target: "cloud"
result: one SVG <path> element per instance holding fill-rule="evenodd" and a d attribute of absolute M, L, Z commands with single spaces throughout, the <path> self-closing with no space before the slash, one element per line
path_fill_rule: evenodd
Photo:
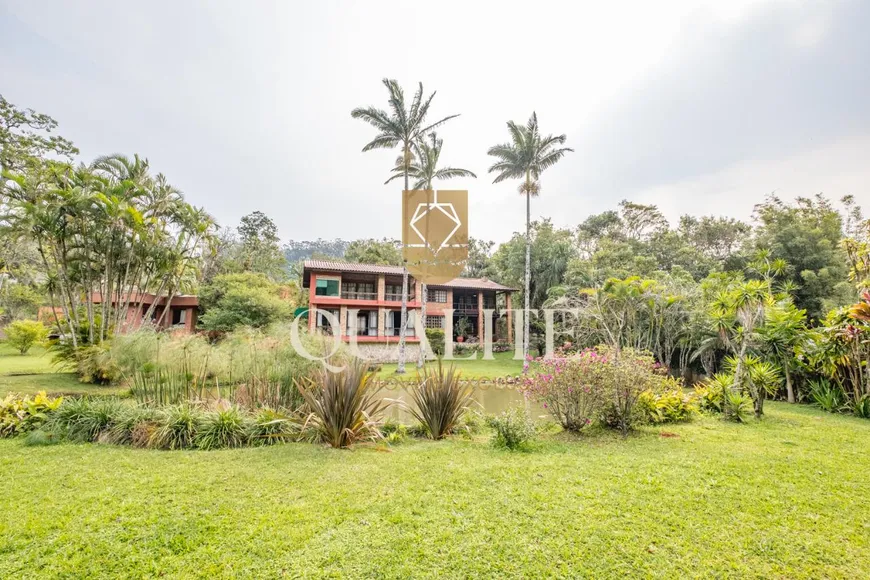
<path fill-rule="evenodd" d="M 0 61 L 6 98 L 57 117 L 63 134 L 76 141 L 85 160 L 114 151 L 143 154 L 196 204 L 204 206 L 225 225 L 235 225 L 242 215 L 258 209 L 274 218 L 284 239 L 400 236 L 400 196 L 394 186 L 383 186 L 396 152 L 360 153 L 373 130 L 348 115 L 354 106 L 386 103 L 381 77 L 398 78 L 409 92 L 417 81 L 438 92 L 432 115 L 463 114 L 443 128 L 445 163 L 474 170 L 480 178 L 443 183 L 444 188 L 469 188 L 472 236 L 502 240 L 523 227 L 524 207 L 513 183 L 492 185 L 486 148 L 507 139 L 506 120 L 524 121 L 536 109 L 544 132 L 566 133 L 576 152 L 543 176 L 543 196 L 533 203 L 533 215 L 552 216 L 557 223 L 572 225 L 627 198 L 660 203 L 672 219 L 685 210 L 743 215 L 771 188 L 786 188 L 785 196 L 848 189 L 866 203 L 865 137 L 870 134 L 870 36 L 862 29 L 870 19 L 870 4 L 859 1 L 808 3 L 754 2 L 580 3 L 558 4 L 443 2 L 436 9 L 405 2 L 379 5 L 332 3 L 149 2 L 144 4 L 105 2 L 53 4 L 8 0 L 0 6 Z"/>

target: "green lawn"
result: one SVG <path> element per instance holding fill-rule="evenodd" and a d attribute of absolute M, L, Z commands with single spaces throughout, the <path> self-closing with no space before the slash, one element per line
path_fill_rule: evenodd
<path fill-rule="evenodd" d="M 26 355 L 21 355 L 17 350 L 10 347 L 4 343 L 0 343 L 0 375 L 13 374 L 25 374 L 52 373 L 67 370 L 53 363 L 52 354 L 42 347 L 32 347 Z"/>
<path fill-rule="evenodd" d="M 0 443 L 0 577 L 43 576 L 86 577 L 311 577 L 508 577 L 513 576 L 672 577 L 858 578 L 870 571 L 870 454 L 866 453 L 870 421 L 773 403 L 764 422 L 742 426 L 709 419 L 659 429 L 649 428 L 625 440 L 609 433 L 575 439 L 553 434 L 534 452 L 512 453 L 491 448 L 484 439 L 402 443 L 386 453 L 370 447 L 341 452 L 309 444 L 208 452 L 159 452 L 95 444 L 25 447 L 19 439 Z"/>
<path fill-rule="evenodd" d="M 11 392 L 33 394 L 42 391 L 58 394 L 117 394 L 127 391 L 123 387 L 104 387 L 81 383 L 75 374 L 53 362 L 51 353 L 40 347 L 34 347 L 25 355 L 0 342 L 0 398 Z"/>
<path fill-rule="evenodd" d="M 523 364 L 521 360 L 513 360 L 514 352 L 494 353 L 494 360 L 486 361 L 481 359 L 483 353 L 478 353 L 475 360 L 464 360 L 444 361 L 445 365 L 453 364 L 461 371 L 464 378 L 493 378 L 521 374 Z M 416 359 L 406 362 L 407 375 L 395 375 L 397 364 L 385 364 L 378 374 L 379 379 L 398 378 L 409 379 L 415 377 Z M 471 354 L 457 355 L 457 359 L 470 357 Z"/>

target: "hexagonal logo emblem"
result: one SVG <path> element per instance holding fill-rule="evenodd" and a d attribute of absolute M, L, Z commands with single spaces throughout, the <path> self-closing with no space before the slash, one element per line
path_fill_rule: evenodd
<path fill-rule="evenodd" d="M 411 190 L 403 192 L 403 255 L 409 272 L 422 283 L 433 284 L 444 283 L 458 276 L 464 268 L 468 257 L 468 192 L 464 190 Z"/>

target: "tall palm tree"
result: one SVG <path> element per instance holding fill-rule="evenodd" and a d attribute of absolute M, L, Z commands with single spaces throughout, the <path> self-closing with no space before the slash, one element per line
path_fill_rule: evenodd
<path fill-rule="evenodd" d="M 419 139 L 413 146 L 413 158 L 410 163 L 406 165 L 402 157 L 398 158 L 393 171 L 394 175 L 388 179 L 386 183 L 403 176 L 406 170 L 410 177 L 415 178 L 414 189 L 433 190 L 433 184 L 436 179 L 449 179 L 457 177 L 477 177 L 472 171 L 460 168 L 446 167 L 438 168 L 438 163 L 443 145 L 443 139 L 439 139 L 436 133 L 432 132 L 427 139 Z M 427 284 L 423 283 L 421 290 L 421 319 L 420 323 L 423 333 L 425 333 L 426 323 Z M 422 367 L 425 361 L 425 354 L 424 349 L 420 347 L 417 367 Z M 434 203 L 437 203 L 437 192 L 434 192 Z"/>
<path fill-rule="evenodd" d="M 409 107 L 406 106 L 404 93 L 396 80 L 383 79 L 383 83 L 389 92 L 389 112 L 372 106 L 354 109 L 351 113 L 353 118 L 362 120 L 373 126 L 378 132 L 374 139 L 363 147 L 362 152 L 378 149 L 391 149 L 400 146 L 403 163 L 404 189 L 409 190 L 409 169 L 412 159 L 412 147 L 421 137 L 447 121 L 459 115 L 452 115 L 427 124 L 426 118 L 432 101 L 436 93 L 434 92 L 424 99 L 422 82 L 418 84 L 418 88 Z M 407 268 L 403 266 L 403 272 L 399 350 L 397 373 L 402 375 L 405 371 L 405 337 L 407 322 L 407 309 L 408 275 Z"/>
<path fill-rule="evenodd" d="M 539 131 L 536 113 L 533 112 L 526 126 L 521 126 L 512 121 L 506 123 L 511 137 L 510 142 L 494 146 L 488 150 L 488 154 L 500 159 L 489 168 L 490 173 L 499 173 L 492 183 L 498 183 L 507 179 L 523 179 L 518 189 L 519 193 L 526 196 L 526 245 L 524 301 L 524 329 L 523 342 L 524 372 L 528 369 L 527 359 L 529 350 L 531 251 L 530 212 L 530 198 L 540 194 L 540 177 L 542 172 L 563 158 L 566 153 L 574 151 L 570 148 L 556 147 L 565 144 L 566 134 L 541 136 Z"/>

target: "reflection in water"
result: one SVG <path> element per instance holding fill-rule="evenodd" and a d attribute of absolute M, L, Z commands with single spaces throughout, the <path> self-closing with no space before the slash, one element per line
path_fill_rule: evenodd
<path fill-rule="evenodd" d="M 490 414 L 500 413 L 514 406 L 520 406 L 527 409 L 533 419 L 550 418 L 549 414 L 539 404 L 529 401 L 511 385 L 477 385 L 473 387 L 473 398 L 476 404 L 472 405 L 471 409 Z M 411 400 L 406 388 L 393 384 L 384 387 L 379 393 L 380 397 L 395 401 L 407 402 Z M 387 417 L 404 423 L 412 423 L 416 421 L 403 407 L 402 403 L 394 403 L 387 413 Z"/>

